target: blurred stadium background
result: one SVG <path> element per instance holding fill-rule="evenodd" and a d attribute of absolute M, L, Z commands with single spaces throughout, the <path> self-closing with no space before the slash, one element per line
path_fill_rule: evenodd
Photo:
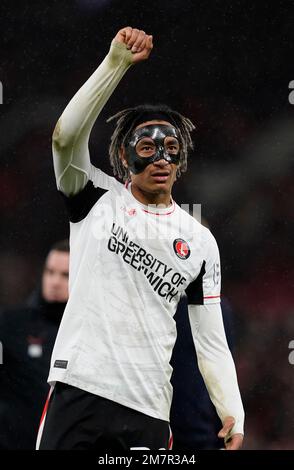
<path fill-rule="evenodd" d="M 234 308 L 237 341 L 235 355 L 241 390 L 247 415 L 245 449 L 294 449 L 294 366 L 289 363 L 289 343 L 294 337 L 294 106 L 289 103 L 289 82 L 294 79 L 294 2 L 159 0 L 138 1 L 118 0 L 29 1 L 23 3 L 1 0 L 1 55 L 0 80 L 3 85 L 3 103 L 0 107 L 1 197 L 0 306 L 22 303 L 37 281 L 47 249 L 55 241 L 68 235 L 66 216 L 60 196 L 56 192 L 51 153 L 51 136 L 55 123 L 70 98 L 104 58 L 114 34 L 123 26 L 132 25 L 154 35 L 154 50 L 150 61 L 129 71 L 102 113 L 91 137 L 92 161 L 110 173 L 107 155 L 108 141 L 112 128 L 104 122 L 108 116 L 125 107 L 143 102 L 167 103 L 192 119 L 199 127 L 194 136 L 195 150 L 190 159 L 188 172 L 176 186 L 174 196 L 178 203 L 202 203 L 202 211 L 219 243 L 222 261 L 223 291 Z"/>

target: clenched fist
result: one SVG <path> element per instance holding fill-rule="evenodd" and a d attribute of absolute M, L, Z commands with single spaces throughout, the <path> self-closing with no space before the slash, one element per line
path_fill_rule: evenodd
<path fill-rule="evenodd" d="M 146 60 L 149 56 L 153 47 L 153 39 L 152 35 L 147 35 L 144 31 L 129 27 L 125 27 L 118 32 L 114 39 L 114 41 L 121 43 L 126 45 L 128 49 L 132 52 L 132 62 L 137 63 L 141 61 Z"/>

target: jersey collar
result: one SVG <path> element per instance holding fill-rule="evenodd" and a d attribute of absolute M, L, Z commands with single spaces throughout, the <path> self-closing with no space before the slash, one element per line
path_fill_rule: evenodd
<path fill-rule="evenodd" d="M 154 205 L 145 205 L 138 201 L 133 195 L 131 189 L 131 183 L 132 182 L 128 181 L 125 183 L 125 187 L 133 201 L 140 207 L 143 212 L 154 215 L 159 216 L 164 216 L 172 214 L 175 210 L 175 201 L 174 201 L 171 196 L 171 202 L 170 206 L 166 207 L 157 207 Z"/>

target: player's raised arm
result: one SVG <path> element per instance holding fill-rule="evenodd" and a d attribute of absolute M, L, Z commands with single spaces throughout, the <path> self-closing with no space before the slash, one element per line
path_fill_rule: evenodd
<path fill-rule="evenodd" d="M 83 189 L 88 180 L 91 166 L 88 147 L 88 143 L 91 130 L 99 114 L 121 79 L 131 65 L 147 59 L 152 49 L 152 37 L 137 29 L 127 27 L 120 30 L 112 41 L 109 53 L 97 69 L 75 95 L 64 110 L 56 125 L 53 135 L 53 154 L 55 175 L 58 189 L 68 196 L 76 194 Z"/>

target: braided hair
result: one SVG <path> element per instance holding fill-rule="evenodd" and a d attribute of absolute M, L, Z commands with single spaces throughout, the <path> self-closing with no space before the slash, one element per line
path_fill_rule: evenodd
<path fill-rule="evenodd" d="M 190 134 L 195 127 L 189 119 L 165 105 L 149 105 L 147 104 L 125 109 L 108 118 L 106 122 L 116 121 L 116 127 L 112 135 L 109 150 L 110 161 L 114 174 L 124 181 L 129 178 L 129 172 L 128 168 L 124 167 L 119 152 L 122 145 L 126 146 L 133 131 L 139 124 L 152 120 L 165 120 L 171 123 L 176 129 L 178 133 L 180 142 L 180 160 L 177 172 L 178 178 L 187 168 L 187 162 L 188 152 L 193 149 L 193 143 Z"/>

